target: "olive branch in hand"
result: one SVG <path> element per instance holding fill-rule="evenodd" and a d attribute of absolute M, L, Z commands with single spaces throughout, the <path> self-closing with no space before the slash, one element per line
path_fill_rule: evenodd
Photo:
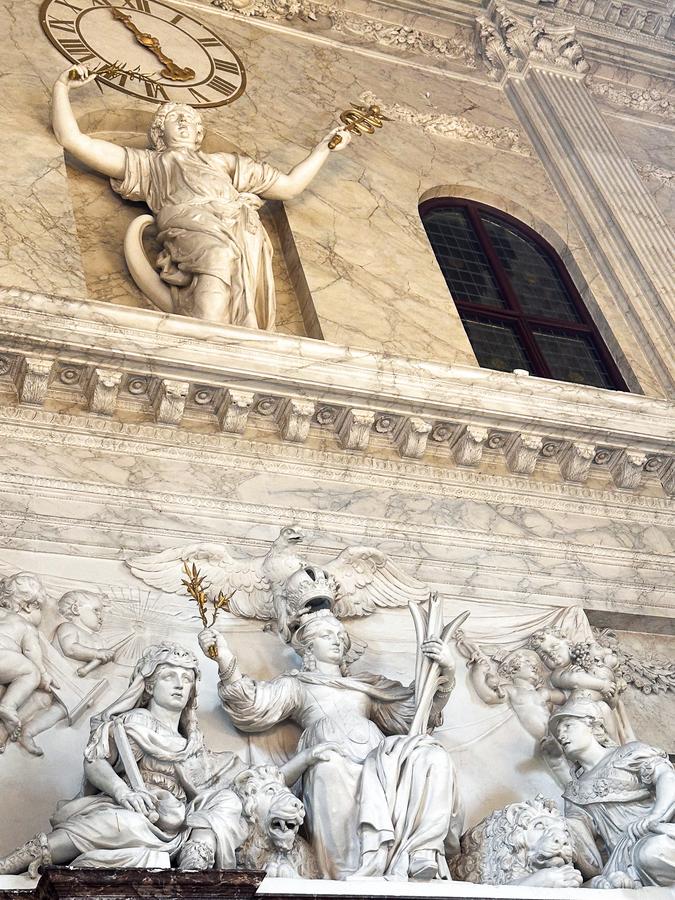
<path fill-rule="evenodd" d="M 199 615 L 204 628 L 212 628 L 215 624 L 218 613 L 222 609 L 228 610 L 230 600 L 234 593 L 226 596 L 221 590 L 216 597 L 208 597 L 207 588 L 211 586 L 205 583 L 205 576 L 201 575 L 194 562 L 191 568 L 185 560 L 183 560 L 183 571 L 187 578 L 181 581 L 189 597 L 197 603 Z M 217 650 L 216 646 L 210 646 L 208 652 L 209 658 L 217 659 Z M 209 622 L 209 607 L 211 607 L 210 614 L 211 618 Z"/>

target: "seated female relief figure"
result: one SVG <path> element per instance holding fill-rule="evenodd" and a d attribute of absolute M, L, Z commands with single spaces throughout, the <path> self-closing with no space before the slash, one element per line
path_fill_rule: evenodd
<path fill-rule="evenodd" d="M 159 108 L 150 129 L 151 149 L 140 150 L 89 137 L 80 131 L 70 104 L 69 88 L 83 85 L 95 78 L 82 64 L 64 71 L 53 87 L 52 124 L 58 142 L 82 162 L 110 178 L 113 188 L 128 200 L 145 200 L 155 216 L 158 242 L 163 246 L 156 263 L 161 275 L 143 293 L 163 311 L 191 316 L 210 322 L 273 330 L 276 304 L 272 271 L 272 248 L 257 211 L 266 199 L 288 200 L 296 197 L 311 183 L 333 150 L 344 150 L 352 136 L 344 129 L 333 129 L 310 154 L 286 175 L 267 163 L 259 163 L 246 156 L 232 153 L 204 153 L 200 148 L 205 133 L 200 114 L 188 105 L 168 102 Z M 329 142 L 338 132 L 341 139 L 335 148 L 329 148 Z"/>
<path fill-rule="evenodd" d="M 330 753 L 303 776 L 301 794 L 306 810 L 306 824 L 320 875 L 324 878 L 377 877 L 425 880 L 450 877 L 446 857 L 457 854 L 463 819 L 455 771 L 448 752 L 431 734 L 408 734 L 416 711 L 414 685 L 406 686 L 380 675 L 349 672 L 350 635 L 331 611 L 336 601 L 336 584 L 325 571 L 305 566 L 286 581 L 282 602 L 302 612 L 288 623 L 291 643 L 303 662 L 302 671 L 292 670 L 266 682 L 241 673 L 237 660 L 221 634 L 210 628 L 200 634 L 200 643 L 205 653 L 215 646 L 220 673 L 219 696 L 232 722 L 244 732 L 263 732 L 284 721 L 293 720 L 303 730 L 297 747 L 301 753 L 328 741 L 340 748 L 342 754 Z M 434 638 L 421 645 L 424 656 L 440 665 L 441 679 L 431 710 L 431 727 L 440 724 L 442 710 L 454 686 L 454 664 L 447 646 Z"/>
<path fill-rule="evenodd" d="M 84 781 L 81 793 L 74 799 L 60 803 L 51 821 L 53 828 L 47 835 L 43 832 L 0 861 L 0 874 L 17 874 L 47 863 L 94 867 L 167 867 L 173 863 L 184 869 L 236 868 L 236 852 L 249 836 L 236 779 L 248 771 L 245 763 L 232 752 L 213 753 L 206 748 L 196 714 L 199 667 L 195 655 L 176 644 L 165 643 L 148 647 L 135 666 L 128 689 L 91 722 L 91 732 L 84 754 Z M 286 784 L 293 783 L 312 765 L 336 747 L 324 744 L 300 752 L 279 771 Z M 298 809 L 291 809 L 287 815 L 297 818 Z"/>

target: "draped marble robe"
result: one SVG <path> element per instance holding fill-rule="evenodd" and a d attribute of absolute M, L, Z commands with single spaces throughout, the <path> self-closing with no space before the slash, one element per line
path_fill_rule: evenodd
<path fill-rule="evenodd" d="M 639 741 L 634 741 L 612 749 L 592 768 L 577 775 L 566 787 L 563 794 L 566 818 L 581 820 L 593 837 L 605 847 L 608 855 L 602 874 L 607 877 L 617 873 L 627 873 L 646 886 L 655 885 L 675 885 L 675 823 L 663 827 L 663 833 L 658 834 L 650 832 L 635 841 L 627 831 L 629 825 L 649 815 L 654 803 L 654 784 L 660 773 L 673 771 L 673 767 L 664 751 Z"/>
<path fill-rule="evenodd" d="M 264 201 L 259 197 L 270 189 L 281 173 L 269 164 L 256 162 L 246 156 L 223 153 L 208 154 L 198 150 L 145 150 L 126 148 L 126 162 L 124 179 L 111 179 L 112 188 L 128 200 L 144 200 L 155 215 L 159 242 L 163 248 L 157 259 L 160 276 L 170 287 L 176 311 L 190 316 L 193 277 L 202 274 L 215 276 L 228 285 L 231 293 L 231 321 L 224 323 L 270 330 L 274 327 L 276 305 L 272 267 L 272 247 L 257 211 Z"/>
<path fill-rule="evenodd" d="M 421 852 L 432 853 L 440 877 L 450 878 L 445 856 L 458 853 L 463 817 L 454 768 L 447 750 L 429 735 L 407 736 L 415 711 L 414 690 L 382 676 L 367 674 L 340 677 L 314 672 L 290 672 L 268 682 L 254 680 L 247 676 L 228 684 L 220 681 L 219 695 L 234 724 L 244 732 L 261 732 L 289 718 L 303 729 L 297 751 L 328 741 L 339 744 L 345 755 L 332 754 L 328 760 L 312 766 L 302 778 L 302 797 L 306 811 L 306 822 L 319 870 L 323 878 L 345 879 L 353 875 L 407 879 L 410 859 Z M 447 693 L 437 695 L 432 712 L 431 725 L 439 724 Z"/>
<path fill-rule="evenodd" d="M 169 791 L 185 808 L 184 826 L 176 833 L 167 833 L 142 814 L 119 806 L 113 799 L 85 782 L 82 795 L 60 804 L 51 821 L 53 829 L 64 831 L 81 854 L 70 864 L 77 867 L 167 867 L 188 839 L 192 828 L 210 828 L 216 837 L 216 868 L 236 868 L 235 851 L 245 838 L 248 830 L 242 815 L 241 801 L 230 788 L 234 778 L 247 767 L 234 753 L 212 753 L 204 747 L 201 731 L 190 740 L 170 729 L 144 709 L 138 708 L 116 716 L 122 723 L 146 787 Z M 112 720 L 101 723 L 93 732 L 84 754 L 87 760 L 105 759 L 123 779 L 127 779 L 112 736 Z"/>

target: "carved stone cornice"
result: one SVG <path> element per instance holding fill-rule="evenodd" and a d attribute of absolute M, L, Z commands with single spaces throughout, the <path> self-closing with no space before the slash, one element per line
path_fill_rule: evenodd
<path fill-rule="evenodd" d="M 585 75 L 589 70 L 589 65 L 575 34 L 574 28 L 551 25 L 539 15 L 526 18 L 511 12 L 504 4 L 491 2 L 486 14 L 478 17 L 476 21 L 476 37 L 478 50 L 491 78 L 499 80 L 510 74 L 523 74 L 532 66 L 560 70 L 568 74 Z"/>
<path fill-rule="evenodd" d="M 205 436 L 244 434 L 251 441 L 268 441 L 271 428 L 281 442 L 299 445 L 331 437 L 335 449 L 375 456 L 395 450 L 402 459 L 413 458 L 434 467 L 480 467 L 536 482 L 542 478 L 638 491 L 650 497 L 672 491 L 671 461 L 675 456 L 671 435 L 673 404 L 639 396 L 556 382 L 554 393 L 546 380 L 481 369 L 395 358 L 307 339 L 203 323 L 147 311 L 2 289 L 0 297 L 0 400 L 6 416 L 14 405 L 35 405 L 33 392 L 24 399 L 13 374 L 29 365 L 41 372 L 40 390 L 55 415 L 65 414 L 85 431 L 112 429 L 121 436 L 158 423 L 184 433 Z M 105 391 L 94 409 L 95 384 Z M 586 465 L 590 446 L 595 449 L 592 462 Z M 578 460 L 569 446 L 580 447 Z"/>

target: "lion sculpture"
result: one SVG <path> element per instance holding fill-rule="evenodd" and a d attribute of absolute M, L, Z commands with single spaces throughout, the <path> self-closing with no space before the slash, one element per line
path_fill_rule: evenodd
<path fill-rule="evenodd" d="M 453 877 L 464 881 L 496 885 L 513 884 L 526 884 L 544 887 L 579 887 L 583 876 L 572 866 L 573 848 L 566 821 L 553 802 L 539 796 L 534 800 L 513 803 L 494 812 L 464 834 L 461 840 L 461 853 L 453 863 Z"/>
<path fill-rule="evenodd" d="M 248 837 L 237 851 L 237 865 L 242 868 L 265 870 L 269 876 L 284 878 L 316 878 L 317 870 L 308 844 L 298 833 L 304 820 L 305 812 L 303 804 L 288 788 L 279 769 L 274 766 L 255 766 L 244 771 L 236 778 L 233 786 L 242 803 L 243 813 L 249 827 Z"/>

